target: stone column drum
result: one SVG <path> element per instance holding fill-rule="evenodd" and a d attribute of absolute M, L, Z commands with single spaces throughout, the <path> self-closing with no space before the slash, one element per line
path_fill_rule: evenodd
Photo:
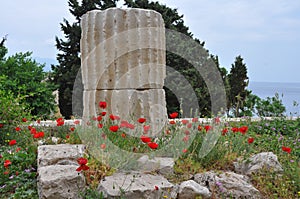
<path fill-rule="evenodd" d="M 151 10 L 139 9 L 129 9 L 111 8 L 103 11 L 97 10 L 90 11 L 83 16 L 81 22 L 82 35 L 81 36 L 81 67 L 84 90 L 83 97 L 83 118 L 87 119 L 100 113 L 98 106 L 99 101 L 106 101 L 108 105 L 107 112 L 120 116 L 123 120 L 134 121 L 140 117 L 145 117 L 149 123 L 154 127 L 165 122 L 167 118 L 165 95 L 163 88 L 166 71 L 165 36 L 164 21 L 159 13 Z"/>

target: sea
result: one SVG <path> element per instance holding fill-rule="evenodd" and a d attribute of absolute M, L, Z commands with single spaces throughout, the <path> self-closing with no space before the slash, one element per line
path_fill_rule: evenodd
<path fill-rule="evenodd" d="M 300 116 L 300 82 L 298 83 L 291 83 L 269 82 L 251 82 L 251 80 L 248 86 L 248 89 L 252 91 L 252 93 L 256 95 L 262 99 L 266 99 L 267 97 L 271 97 L 275 96 L 276 93 L 278 93 L 280 99 L 282 100 L 283 104 L 286 108 L 285 116 Z"/>

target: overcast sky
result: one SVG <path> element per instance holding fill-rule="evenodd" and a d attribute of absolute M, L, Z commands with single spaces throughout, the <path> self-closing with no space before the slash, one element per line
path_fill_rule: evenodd
<path fill-rule="evenodd" d="M 184 15 L 184 21 L 196 38 L 205 41 L 205 47 L 213 54 L 218 55 L 221 65 L 229 70 L 236 56 L 241 55 L 247 65 L 250 81 L 275 82 L 300 82 L 300 0 L 201 0 L 160 0 L 159 2 L 163 3 L 172 8 L 178 8 L 179 13 Z M 69 14 L 67 0 L 1 0 L 0 25 L 0 38 L 8 34 L 8 39 L 6 43 L 10 55 L 19 52 L 24 52 L 29 51 L 33 52 L 33 57 L 39 60 L 47 60 L 47 62 L 55 62 L 57 51 L 55 47 L 55 36 L 63 37 L 59 24 L 65 18 L 72 21 L 73 17 Z"/>

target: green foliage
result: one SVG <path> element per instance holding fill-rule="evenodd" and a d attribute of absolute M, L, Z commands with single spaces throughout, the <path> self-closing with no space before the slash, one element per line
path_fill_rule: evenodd
<path fill-rule="evenodd" d="M 248 81 L 247 70 L 246 66 L 243 62 L 243 58 L 241 56 L 237 56 L 239 57 L 236 57 L 235 61 L 231 68 L 230 72 L 228 76 L 228 80 L 230 88 L 228 104 L 228 109 L 232 111 L 235 117 L 240 117 L 240 113 L 241 109 L 243 112 L 244 104 L 246 98 L 249 94 L 249 91 L 245 89 L 248 85 Z"/>
<path fill-rule="evenodd" d="M 99 191 L 92 189 L 88 187 L 89 188 L 85 189 L 83 193 L 80 193 L 80 196 L 84 199 L 104 199 L 104 196 L 102 192 L 99 193 Z"/>
<path fill-rule="evenodd" d="M 266 99 L 258 99 L 256 106 L 257 115 L 263 117 L 278 117 L 283 116 L 286 109 L 281 100 L 278 93 L 276 93 L 275 96 L 271 97 L 267 97 Z"/>
<path fill-rule="evenodd" d="M 26 110 L 27 104 L 25 104 L 20 96 L 15 97 L 11 91 L 7 90 L 0 90 L 0 126 L 1 124 L 0 133 L 0 144 L 6 144 L 6 142 L 9 138 L 9 131 L 11 131 L 22 122 L 22 118 L 27 118 L 29 121 L 31 117 Z M 4 76 L 0 76 L 0 87 L 2 87 L 3 83 L 7 81 L 7 78 Z"/>
<path fill-rule="evenodd" d="M 36 175 L 36 168 L 37 150 L 36 145 L 31 142 L 26 142 L 32 139 L 30 134 L 16 133 L 11 132 L 13 138 L 18 139 L 17 144 L 13 146 L 9 146 L 7 143 L 3 146 L 0 147 L 0 154 L 2 157 L 0 160 L 1 167 L 0 168 L 0 195 L 4 198 L 38 198 L 37 194 Z M 5 161 L 9 160 L 11 163 L 8 167 L 3 166 Z"/>
<path fill-rule="evenodd" d="M 31 58 L 31 53 L 28 52 L 24 53 L 16 53 L 15 55 L 5 58 L 4 56 L 0 57 L 0 72 L 2 76 L 5 76 L 5 81 L 1 81 L 1 88 L 12 93 L 15 98 L 19 98 L 20 102 L 21 102 L 26 106 L 27 110 L 30 110 L 32 115 L 44 118 L 48 117 L 52 110 L 54 110 L 54 97 L 52 94 L 53 87 L 45 81 L 46 77 L 46 74 L 43 70 L 44 65 L 41 65 Z M 1 51 L 5 53 L 7 52 L 6 47 L 0 47 Z"/>

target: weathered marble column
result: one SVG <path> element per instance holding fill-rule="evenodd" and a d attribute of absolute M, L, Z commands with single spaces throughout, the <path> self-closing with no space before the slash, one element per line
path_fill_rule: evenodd
<path fill-rule="evenodd" d="M 130 120 L 135 120 L 140 117 L 146 117 L 151 124 L 166 121 L 167 117 L 166 108 L 165 93 L 163 89 L 164 81 L 166 74 L 165 37 L 164 23 L 160 14 L 152 10 L 138 9 L 127 9 L 111 8 L 103 11 L 95 10 L 89 12 L 82 16 L 81 25 L 82 32 L 81 39 L 81 66 L 84 89 L 83 100 L 83 118 L 88 118 L 98 114 L 98 105 L 99 101 L 106 101 L 108 104 L 108 112 L 118 115 L 123 119 Z"/>

